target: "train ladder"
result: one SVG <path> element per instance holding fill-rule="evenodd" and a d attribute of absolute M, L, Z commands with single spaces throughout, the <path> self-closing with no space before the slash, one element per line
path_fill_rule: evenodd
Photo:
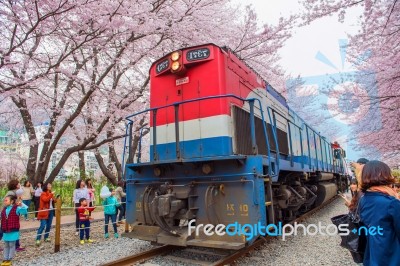
<path fill-rule="evenodd" d="M 275 224 L 275 216 L 273 200 L 272 181 L 273 180 L 269 177 L 265 178 L 264 177 L 265 191 L 265 203 L 267 215 L 267 224 Z"/>

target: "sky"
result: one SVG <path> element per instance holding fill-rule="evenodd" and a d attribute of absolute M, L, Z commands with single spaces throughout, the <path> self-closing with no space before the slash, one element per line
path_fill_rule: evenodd
<path fill-rule="evenodd" d="M 318 94 L 318 87 L 330 77 L 337 75 L 340 73 L 350 72 L 355 70 L 346 59 L 346 54 L 344 50 L 340 48 L 340 44 L 346 43 L 348 34 L 355 34 L 359 29 L 357 21 L 357 17 L 363 12 L 360 8 L 354 8 L 346 12 L 346 19 L 344 23 L 340 23 L 337 16 L 326 17 L 318 20 L 305 27 L 298 28 L 294 31 L 293 35 L 279 52 L 281 59 L 280 64 L 288 73 L 294 77 L 299 75 L 307 80 L 306 84 L 314 90 L 314 94 Z M 270 24 L 276 24 L 279 18 L 288 16 L 292 13 L 296 13 L 303 8 L 296 0 L 249 0 L 243 1 L 235 0 L 234 2 L 246 5 L 250 4 L 254 6 L 261 24 L 265 23 Z M 349 123 L 344 117 L 339 115 L 332 119 L 332 123 L 341 128 L 342 132 L 337 139 L 347 151 L 349 160 L 357 160 L 362 154 L 351 149 L 346 141 L 349 139 Z M 321 102 L 334 102 L 338 100 L 329 96 L 320 94 L 317 99 Z M 328 116 L 333 114 L 331 110 L 326 110 Z M 341 90 L 340 86 L 332 90 Z M 314 84 L 316 81 L 319 85 Z M 321 132 L 323 135 L 323 128 Z"/>

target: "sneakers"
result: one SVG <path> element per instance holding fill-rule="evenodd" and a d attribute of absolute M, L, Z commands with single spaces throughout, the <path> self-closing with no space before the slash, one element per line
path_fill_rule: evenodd
<path fill-rule="evenodd" d="M 78 236 L 79 235 L 79 231 L 76 231 L 75 234 L 75 236 Z"/>
<path fill-rule="evenodd" d="M 47 242 L 51 242 L 50 239 L 51 238 L 47 238 L 43 241 Z"/>
<path fill-rule="evenodd" d="M 40 246 L 41 243 L 40 240 L 36 240 L 35 244 L 37 245 L 35 246 Z"/>
<path fill-rule="evenodd" d="M 11 260 L 4 260 L 1 264 L 1 266 L 10 266 L 11 264 Z"/>
<path fill-rule="evenodd" d="M 109 238 L 109 234 L 107 233 L 105 233 L 104 237 L 106 238 L 104 239 L 108 239 Z"/>
<path fill-rule="evenodd" d="M 94 241 L 89 238 L 89 239 L 86 240 L 87 243 L 93 243 Z"/>
<path fill-rule="evenodd" d="M 119 238 L 119 234 L 118 233 L 114 233 L 114 237 L 117 238 Z"/>
<path fill-rule="evenodd" d="M 80 240 L 80 244 L 83 245 L 85 243 L 84 240 Z"/>
<path fill-rule="evenodd" d="M 15 251 L 20 252 L 25 251 L 25 248 L 21 247 L 19 247 L 15 249 L 17 250 Z"/>

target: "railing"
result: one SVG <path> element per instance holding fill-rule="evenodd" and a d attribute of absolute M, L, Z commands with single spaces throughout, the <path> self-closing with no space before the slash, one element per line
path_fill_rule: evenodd
<path fill-rule="evenodd" d="M 179 107 L 183 104 L 208 100 L 213 99 L 232 98 L 249 103 L 250 111 L 250 121 L 251 139 L 253 154 L 257 154 L 257 147 L 255 129 L 254 104 L 257 100 L 259 106 L 263 127 L 263 131 L 266 142 L 267 154 L 269 161 L 268 174 L 272 176 L 271 159 L 270 161 L 271 155 L 270 144 L 267 132 L 262 105 L 260 100 L 255 98 L 246 99 L 230 94 L 225 95 L 220 95 L 210 96 L 187 100 L 182 101 L 158 107 L 151 108 L 138 112 L 126 117 L 128 121 L 126 128 L 126 135 L 124 143 L 123 160 L 123 168 L 125 172 L 125 154 L 127 146 L 129 153 L 127 163 L 133 163 L 133 154 L 131 148 L 134 119 L 134 117 L 148 112 L 152 112 L 153 123 L 152 127 L 153 131 L 153 160 L 158 161 L 157 146 L 157 111 L 165 108 L 174 107 L 175 115 L 175 132 L 176 154 L 177 160 L 181 159 L 179 127 Z M 279 153 L 278 143 L 277 139 L 276 126 L 272 122 L 271 116 L 268 109 L 267 110 L 270 122 L 277 151 L 278 155 Z M 138 154 L 137 162 L 140 162 L 141 158 L 141 145 Z M 279 167 L 279 163 L 278 156 L 276 157 L 277 170 Z M 128 147 L 125 143 L 129 140 Z M 278 174 L 278 170 L 274 172 Z"/>
<path fill-rule="evenodd" d="M 77 207 L 62 207 L 62 199 L 59 197 L 55 203 L 54 208 L 44 209 L 37 211 L 33 211 L 27 212 L 27 215 L 34 214 L 42 212 L 53 211 L 55 212 L 55 225 L 54 223 L 55 231 L 51 230 L 47 234 L 44 229 L 43 232 L 39 234 L 37 230 L 40 226 L 39 222 L 37 228 L 24 228 L 23 223 L 20 229 L 32 231 L 30 232 L 21 232 L 20 240 L 22 238 L 22 245 L 25 244 L 25 240 L 28 240 L 30 242 L 37 237 L 40 236 L 41 239 L 46 234 L 54 236 L 54 252 L 59 252 L 61 245 L 61 231 L 66 232 L 71 235 L 78 230 L 84 230 L 84 228 L 75 228 L 75 226 L 72 228 L 68 228 L 60 229 L 63 225 L 61 222 L 63 216 L 61 214 L 63 210 L 75 210 Z M 97 223 L 94 225 L 90 225 L 90 228 L 104 228 L 105 225 L 109 225 L 112 227 L 114 223 L 105 223 L 104 218 L 102 218 L 103 222 Z M 128 226 L 130 226 L 126 223 L 126 219 L 122 219 L 120 222 L 123 221 L 125 226 L 124 231 L 128 233 Z M 99 205 L 93 207 L 99 208 L 103 208 L 107 206 L 112 206 L 116 204 L 109 204 L 107 205 Z M 119 205 L 125 205 L 125 202 L 120 202 Z M 116 225 L 118 222 L 115 222 Z"/>

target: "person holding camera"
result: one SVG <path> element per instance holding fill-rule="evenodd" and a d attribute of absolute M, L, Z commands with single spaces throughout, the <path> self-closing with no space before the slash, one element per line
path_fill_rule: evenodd
<path fill-rule="evenodd" d="M 352 198 L 356 198 L 359 191 L 359 189 L 357 179 L 353 178 L 350 182 L 350 185 L 351 199 L 350 199 L 345 195 L 341 193 L 338 194 L 345 200 L 345 205 L 348 207 L 350 207 Z"/>
<path fill-rule="evenodd" d="M 54 209 L 53 205 L 56 201 L 55 192 L 51 192 L 52 184 L 48 183 L 43 186 L 39 204 L 39 211 L 37 217 L 38 220 L 40 220 L 40 227 L 38 228 L 36 240 L 36 246 L 40 246 L 41 242 L 41 238 L 43 230 L 45 229 L 44 240 L 46 242 L 50 242 L 49 233 L 51 228 L 52 222 L 54 215 Z"/>

